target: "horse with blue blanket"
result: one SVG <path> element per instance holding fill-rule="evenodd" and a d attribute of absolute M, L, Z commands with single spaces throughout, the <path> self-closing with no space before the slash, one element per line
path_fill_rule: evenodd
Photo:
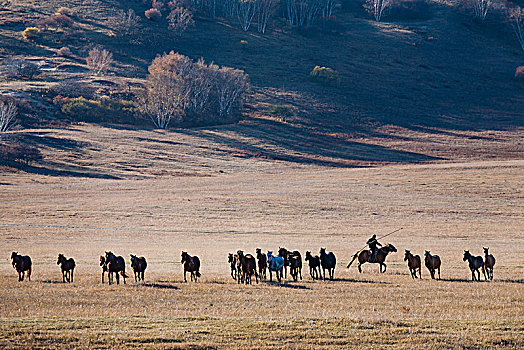
<path fill-rule="evenodd" d="M 276 272 L 276 275 L 279 283 L 280 283 L 283 276 L 284 260 L 282 257 L 278 256 L 273 256 L 273 252 L 272 251 L 268 251 L 267 256 L 268 269 L 270 274 L 270 280 L 272 283 L 272 272 Z"/>

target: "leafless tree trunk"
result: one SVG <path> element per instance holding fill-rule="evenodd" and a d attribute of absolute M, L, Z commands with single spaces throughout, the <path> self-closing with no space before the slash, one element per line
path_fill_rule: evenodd
<path fill-rule="evenodd" d="M 265 33 L 268 23 L 274 13 L 276 8 L 277 2 L 276 0 L 256 0 L 257 24 L 257 28 L 259 33 Z"/>
<path fill-rule="evenodd" d="M 321 12 L 322 6 L 321 0 L 285 0 L 286 11 L 286 15 L 290 24 L 290 25 L 303 26 L 308 26 L 312 25 L 317 18 Z"/>
<path fill-rule="evenodd" d="M 236 15 L 237 8 L 237 4 L 236 0 L 223 0 L 222 5 L 222 10 L 224 14 L 225 17 L 234 18 Z"/>
<path fill-rule="evenodd" d="M 523 50 L 524 50 L 524 9 L 522 8 L 516 7 L 518 8 L 513 9 L 510 14 L 512 22 L 513 27 L 518 40 Z"/>
<path fill-rule="evenodd" d="M 256 4 L 254 0 L 239 0 L 237 4 L 237 17 L 240 25 L 243 31 L 247 31 L 248 30 L 255 15 L 256 11 Z"/>
<path fill-rule="evenodd" d="M 87 67 L 97 75 L 108 70 L 113 62 L 113 57 L 112 53 L 105 49 L 95 48 L 89 51 L 89 55 L 86 59 Z"/>
<path fill-rule="evenodd" d="M 475 15 L 475 17 L 483 21 L 485 20 L 487 14 L 492 1 L 490 0 L 473 0 L 473 4 Z"/>
<path fill-rule="evenodd" d="M 325 17 L 329 17 L 333 15 L 334 9 L 336 4 L 336 0 L 323 0 L 322 7 L 322 16 Z"/>
<path fill-rule="evenodd" d="M 8 131 L 14 126 L 18 112 L 15 102 L 13 99 L 10 98 L 0 102 L 0 134 Z"/>
<path fill-rule="evenodd" d="M 385 10 L 389 7 L 391 6 L 392 0 L 367 0 L 366 5 L 368 9 L 373 15 L 376 21 L 379 22 L 381 19 L 383 15 Z"/>

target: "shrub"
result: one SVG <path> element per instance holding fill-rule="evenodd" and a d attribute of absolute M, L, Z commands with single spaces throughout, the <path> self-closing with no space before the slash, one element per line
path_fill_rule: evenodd
<path fill-rule="evenodd" d="M 76 98 L 70 98 L 61 108 L 62 112 L 71 118 L 76 121 L 91 122 L 115 122 L 119 123 L 127 121 L 134 116 L 135 106 L 133 102 L 122 100 L 113 100 L 108 98 L 97 100 L 87 99 L 83 97 L 78 97 Z"/>
<path fill-rule="evenodd" d="M 57 51 L 57 55 L 63 57 L 71 57 L 72 55 L 72 53 L 69 47 L 62 47 Z"/>
<path fill-rule="evenodd" d="M 93 97 L 95 92 L 95 88 L 88 84 L 84 83 L 74 80 L 63 80 L 57 84 L 51 89 L 54 94 L 72 98 L 78 97 L 91 98 Z"/>
<path fill-rule="evenodd" d="M 520 66 L 516 68 L 515 73 L 515 78 L 519 79 L 524 80 L 524 66 Z"/>
<path fill-rule="evenodd" d="M 110 67 L 113 61 L 113 57 L 112 53 L 105 49 L 101 49 L 96 47 L 89 51 L 88 57 L 86 59 L 86 63 L 89 69 L 98 75 L 103 72 L 107 71 Z"/>
<path fill-rule="evenodd" d="M 73 12 L 70 8 L 64 7 L 60 7 L 56 12 L 55 14 L 58 15 L 64 15 L 69 17 L 73 16 Z"/>
<path fill-rule="evenodd" d="M 37 161 L 42 159 L 42 156 L 40 152 L 37 148 L 31 146 L 20 144 L 0 144 L 0 164 L 7 165 L 14 162 L 22 162 L 26 164 Z"/>
<path fill-rule="evenodd" d="M 12 59 L 7 62 L 7 77 L 17 79 L 24 78 L 31 79 L 38 75 L 41 70 L 39 65 L 33 62 L 23 59 Z"/>
<path fill-rule="evenodd" d="M 169 29 L 175 33 L 175 35 L 179 36 L 190 26 L 194 25 L 193 15 L 191 11 L 183 7 L 177 7 L 171 11 L 167 18 L 169 25 Z"/>
<path fill-rule="evenodd" d="M 162 17 L 161 11 L 156 8 L 152 8 L 150 9 L 145 11 L 145 16 L 148 20 L 155 21 L 159 21 Z"/>
<path fill-rule="evenodd" d="M 285 121 L 297 115 L 294 107 L 289 105 L 279 105 L 281 106 L 276 106 L 270 110 L 270 113 L 274 116 L 284 121 Z"/>
<path fill-rule="evenodd" d="M 23 38 L 29 41 L 35 41 L 39 39 L 40 38 L 41 30 L 35 27 L 27 27 L 22 33 Z"/>
<path fill-rule="evenodd" d="M 313 70 L 309 73 L 312 80 L 321 84 L 325 85 L 338 86 L 341 80 L 339 75 L 336 71 L 332 69 L 327 67 L 315 66 Z"/>
<path fill-rule="evenodd" d="M 69 28 L 73 26 L 74 22 L 69 16 L 62 14 L 57 14 L 44 19 L 38 21 L 37 24 L 40 27 L 47 28 L 51 27 L 52 28 Z"/>

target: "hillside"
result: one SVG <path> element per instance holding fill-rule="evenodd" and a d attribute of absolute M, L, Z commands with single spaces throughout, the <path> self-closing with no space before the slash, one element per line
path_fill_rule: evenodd
<path fill-rule="evenodd" d="M 484 23 L 474 21 L 469 9 L 452 2 L 431 1 L 421 19 L 405 20 L 385 17 L 383 22 L 374 22 L 358 1 L 343 1 L 336 11 L 337 18 L 344 26 L 343 33 L 325 33 L 318 29 L 300 30 L 274 21 L 266 34 L 259 34 L 253 28 L 244 33 L 233 20 L 221 18 L 212 19 L 197 11 L 194 25 L 179 38 L 168 31 L 166 23 L 147 21 L 142 14 L 148 7 L 143 2 L 97 1 L 54 1 L 38 2 L 19 0 L 1 12 L 0 31 L 0 56 L 4 61 L 15 54 L 42 63 L 46 70 L 34 80 L 6 80 L 0 84 L 0 92 L 13 94 L 28 101 L 31 111 L 20 123 L 20 130 L 12 132 L 21 140 L 37 146 L 45 156 L 42 162 L 29 170 L 90 172 L 89 165 L 106 164 L 105 175 L 125 176 L 126 171 L 120 163 L 137 163 L 138 168 L 146 168 L 152 164 L 143 160 L 143 156 L 161 150 L 167 163 L 149 173 L 175 168 L 174 173 L 201 172 L 209 174 L 222 169 L 223 165 L 209 163 L 208 159 L 235 161 L 254 158 L 262 162 L 279 161 L 289 165 L 312 164 L 324 166 L 356 166 L 395 163 L 490 159 L 518 159 L 523 152 L 522 129 L 524 122 L 524 84 L 513 77 L 516 67 L 524 64 L 524 54 L 500 12 L 492 11 Z M 45 95 L 49 88 L 65 79 L 76 79 L 93 85 L 103 94 L 142 84 L 151 60 L 157 55 L 173 49 L 194 59 L 202 57 L 207 61 L 242 69 L 250 76 L 252 90 L 241 122 L 224 126 L 170 130 L 159 134 L 149 123 L 124 120 L 120 123 L 70 124 Z M 68 6 L 75 15 L 74 31 L 51 30 L 38 44 L 24 40 L 21 35 L 24 28 L 53 14 L 60 6 Z M 132 7 L 142 20 L 139 40 L 124 40 L 114 35 L 110 20 L 115 8 L 128 9 Z M 113 52 L 115 63 L 113 69 L 102 77 L 91 76 L 85 65 L 87 50 L 97 44 Z M 309 78 L 309 72 L 317 65 L 329 67 L 340 73 L 341 83 L 336 87 L 319 85 Z M 293 114 L 284 118 L 271 113 L 274 106 L 292 106 Z M 72 57 L 58 57 L 55 52 L 66 45 L 72 52 Z M 202 149 L 206 149 L 205 160 L 201 160 Z M 73 157 L 63 150 L 74 152 Z M 122 151 L 124 143 L 129 149 Z"/>

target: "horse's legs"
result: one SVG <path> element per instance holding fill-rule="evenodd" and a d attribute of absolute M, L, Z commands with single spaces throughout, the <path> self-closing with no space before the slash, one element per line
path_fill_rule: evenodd
<path fill-rule="evenodd" d="M 438 271 L 439 281 L 441 279 L 440 272 L 440 268 L 439 266 Z"/>
<path fill-rule="evenodd" d="M 117 284 L 119 284 L 119 281 L 120 277 L 118 272 L 115 273 L 116 275 Z"/>
<path fill-rule="evenodd" d="M 74 269 L 75 268 L 71 269 L 71 283 L 73 283 Z"/>

